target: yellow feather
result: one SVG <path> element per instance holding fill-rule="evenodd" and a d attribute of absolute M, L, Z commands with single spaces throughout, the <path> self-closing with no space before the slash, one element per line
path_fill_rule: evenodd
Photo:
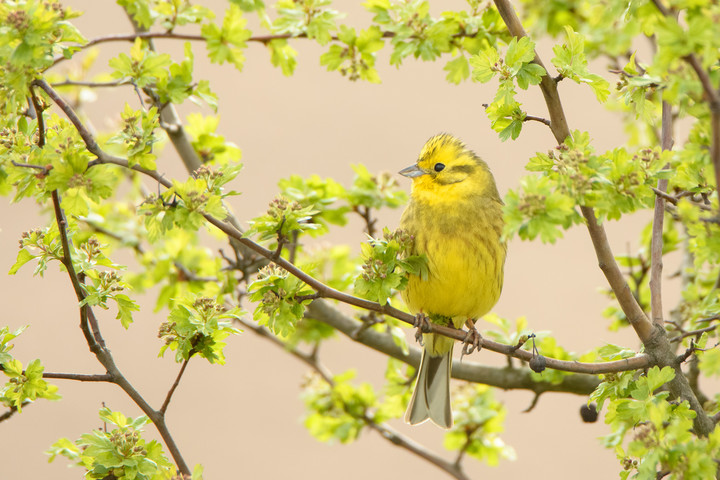
<path fill-rule="evenodd" d="M 424 145 L 416 164 L 400 172 L 413 179 L 411 200 L 402 217 L 400 227 L 415 237 L 415 253 L 427 255 L 429 275 L 424 279 L 412 275 L 402 296 L 412 314 L 424 313 L 434 321 L 461 328 L 467 320 L 473 321 L 488 312 L 498 300 L 502 287 L 506 246 L 501 240 L 503 226 L 502 205 L 494 179 L 486 163 L 466 147 L 461 141 L 450 135 L 442 134 L 433 137 Z M 449 396 L 449 382 L 451 355 L 454 342 L 446 337 L 427 334 L 423 336 L 425 346 L 417 383 L 405 420 L 414 424 L 430 419 L 440 426 L 448 429 L 452 424 Z"/>

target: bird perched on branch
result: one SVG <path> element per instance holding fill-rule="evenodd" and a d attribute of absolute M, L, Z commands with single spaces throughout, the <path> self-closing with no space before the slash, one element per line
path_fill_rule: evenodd
<path fill-rule="evenodd" d="M 489 311 L 497 302 L 502 288 L 506 246 L 501 238 L 503 227 L 502 202 L 488 165 L 458 139 L 448 134 L 440 134 L 429 139 L 421 151 L 417 163 L 398 172 L 413 180 L 410 202 L 402 216 L 400 228 L 414 236 L 414 254 L 424 254 L 429 262 L 427 278 L 411 275 L 402 296 L 410 311 L 416 315 L 419 332 L 427 327 L 428 317 L 433 323 L 460 328 L 467 324 L 468 330 L 464 351 L 471 351 L 480 345 L 480 336 L 474 326 L 474 321 Z M 450 403 L 449 386 L 454 340 L 438 334 L 426 333 L 422 335 L 424 347 L 414 392 L 405 417 L 406 423 L 417 424 L 429 419 L 440 427 L 450 428 L 453 422 Z"/>

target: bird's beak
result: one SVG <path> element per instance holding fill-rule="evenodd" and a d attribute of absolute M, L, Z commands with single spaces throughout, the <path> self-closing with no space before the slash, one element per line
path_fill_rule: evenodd
<path fill-rule="evenodd" d="M 427 173 L 423 170 L 416 164 L 405 168 L 399 171 L 398 173 L 404 176 L 411 178 L 418 177 Z"/>

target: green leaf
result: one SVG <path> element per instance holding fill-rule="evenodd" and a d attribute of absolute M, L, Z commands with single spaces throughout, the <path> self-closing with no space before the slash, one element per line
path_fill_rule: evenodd
<path fill-rule="evenodd" d="M 267 45 L 271 53 L 271 62 L 273 66 L 281 68 L 282 72 L 285 76 L 291 76 L 294 72 L 297 63 L 296 59 L 297 51 L 288 44 L 287 40 L 283 39 L 275 39 L 270 41 Z"/>
<path fill-rule="evenodd" d="M 609 86 L 608 82 L 598 75 L 590 73 L 588 69 L 588 62 L 584 52 L 585 44 L 584 37 L 580 34 L 575 32 L 570 26 L 566 26 L 567 39 L 566 44 L 556 45 L 552 48 L 555 55 L 552 62 L 557 68 L 561 75 L 571 79 L 578 83 L 585 83 L 591 86 L 598 100 L 602 103 L 606 101 L 609 94 Z"/>
<path fill-rule="evenodd" d="M 513 37 L 509 44 L 505 57 L 505 64 L 514 72 L 519 71 L 522 66 L 533 61 L 535 57 L 534 46 L 536 45 L 526 36 L 520 38 L 519 41 L 517 37 Z"/>
<path fill-rule="evenodd" d="M 12 266 L 8 273 L 10 275 L 15 275 L 20 268 L 25 264 L 37 257 L 32 254 L 27 250 L 23 248 L 23 249 L 19 250 L 16 261 Z"/>
<path fill-rule="evenodd" d="M 226 12 L 221 28 L 212 23 L 204 24 L 201 29 L 201 34 L 205 39 L 209 57 L 211 62 L 221 64 L 227 62 L 232 63 L 239 71 L 242 70 L 243 64 L 245 59 L 243 51 L 246 47 L 246 40 L 251 37 L 251 32 L 245 28 L 247 21 L 243 16 L 240 7 L 232 3 Z"/>
<path fill-rule="evenodd" d="M 470 57 L 469 64 L 473 67 L 472 78 L 475 81 L 486 83 L 492 79 L 496 75 L 499 70 L 498 63 L 500 59 L 498 52 L 495 48 L 490 47 L 477 54 Z"/>
<path fill-rule="evenodd" d="M 450 61 L 445 65 L 444 69 L 448 72 L 446 76 L 447 81 L 454 84 L 458 84 L 462 81 L 467 79 L 470 75 L 470 72 L 468 60 L 463 56 L 458 56 L 458 57 Z"/>

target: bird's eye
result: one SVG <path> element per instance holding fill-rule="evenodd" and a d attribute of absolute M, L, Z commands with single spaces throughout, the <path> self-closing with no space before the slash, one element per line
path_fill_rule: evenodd
<path fill-rule="evenodd" d="M 442 163 L 437 163 L 434 165 L 434 169 L 437 173 L 438 172 L 442 171 L 445 167 L 446 166 Z"/>

